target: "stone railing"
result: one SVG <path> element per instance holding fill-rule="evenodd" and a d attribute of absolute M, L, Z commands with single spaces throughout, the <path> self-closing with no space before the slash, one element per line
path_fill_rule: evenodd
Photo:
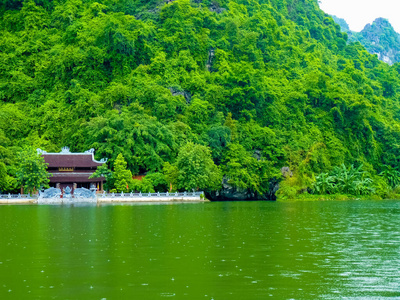
<path fill-rule="evenodd" d="M 27 194 L 0 194 L 0 199 L 32 199 L 36 199 L 37 197 L 38 196 Z"/>
<path fill-rule="evenodd" d="M 158 192 L 156 193 L 123 193 L 125 192 L 117 193 L 108 193 L 105 192 L 97 194 L 91 194 L 90 197 L 79 196 L 74 198 L 70 197 L 61 197 L 57 194 L 56 196 L 47 198 L 42 195 L 38 197 L 38 195 L 22 194 L 0 194 L 0 204 L 36 203 L 41 204 L 57 203 L 92 202 L 148 202 L 181 201 L 205 201 L 204 192 L 177 192 L 171 193 L 167 192 L 163 193 Z"/>
<path fill-rule="evenodd" d="M 37 197 L 36 195 L 24 194 L 0 194 L 0 204 L 24 204 L 33 203 L 36 201 Z"/>
<path fill-rule="evenodd" d="M 189 197 L 201 197 L 201 195 L 204 195 L 204 192 L 188 192 L 184 191 L 186 192 L 179 192 L 168 193 L 170 192 L 162 193 L 159 192 L 155 193 L 132 193 L 134 192 L 128 193 L 123 193 L 125 192 L 117 193 L 109 193 L 103 192 L 102 194 L 98 194 L 98 198 L 129 198 L 146 197 L 151 198 L 164 197 L 168 197 L 172 199 L 174 198 Z"/>

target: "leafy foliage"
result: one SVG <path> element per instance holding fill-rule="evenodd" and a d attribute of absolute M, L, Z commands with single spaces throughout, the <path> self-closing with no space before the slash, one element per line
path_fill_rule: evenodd
<path fill-rule="evenodd" d="M 130 184 L 132 187 L 132 175 L 131 171 L 126 169 L 127 164 L 122 154 L 119 154 L 116 160 L 115 160 L 113 176 L 115 189 L 119 192 L 126 192 L 130 191 Z"/>
<path fill-rule="evenodd" d="M 19 184 L 23 186 L 25 191 L 29 193 L 48 187 L 49 178 L 52 174 L 47 173 L 47 166 L 45 162 L 43 157 L 39 155 L 36 151 L 31 148 L 25 148 L 18 154 L 19 161 L 19 165 L 17 174 L 16 174 Z"/>
<path fill-rule="evenodd" d="M 227 178 L 230 185 L 239 189 L 246 189 L 257 192 L 258 194 L 263 195 L 268 189 L 268 185 L 269 181 L 273 176 L 272 164 L 264 159 L 257 159 L 249 154 L 242 145 L 236 144 L 230 144 L 224 158 L 222 170 Z"/>
<path fill-rule="evenodd" d="M 141 180 L 136 179 L 132 180 L 131 189 L 131 190 L 146 193 L 153 193 L 155 192 L 154 187 L 151 180 L 147 179 L 148 178 L 144 178 Z"/>
<path fill-rule="evenodd" d="M 108 191 L 109 190 L 110 190 L 114 187 L 115 181 L 115 177 L 114 179 L 113 172 L 108 168 L 109 167 L 105 164 L 102 165 L 97 167 L 96 171 L 89 177 L 89 179 L 94 178 L 104 177 L 105 181 L 104 185 L 104 189 Z"/>
<path fill-rule="evenodd" d="M 211 152 L 207 147 L 193 143 L 189 143 L 182 147 L 178 155 L 176 163 L 177 171 L 177 185 L 178 189 L 191 190 L 202 190 L 206 189 L 213 190 L 218 189 L 222 180 L 220 171 L 211 158 Z"/>
<path fill-rule="evenodd" d="M 365 171 L 362 171 L 362 164 L 357 169 L 352 165 L 348 168 L 343 164 L 342 166 L 336 167 L 329 173 L 322 173 L 317 176 L 314 184 L 313 189 L 316 194 L 339 194 L 362 195 L 371 195 L 375 190 L 373 184 L 373 180 L 369 177 Z"/>
<path fill-rule="evenodd" d="M 393 168 L 389 166 L 386 166 L 385 168 L 379 175 L 383 177 L 387 182 L 390 187 L 394 189 L 400 185 L 400 172 Z"/>
<path fill-rule="evenodd" d="M 149 181 L 154 188 L 155 191 L 159 191 L 160 192 L 164 191 L 168 191 L 170 187 L 169 184 L 166 179 L 165 175 L 162 173 L 149 173 L 151 174 L 146 174 L 145 178 L 141 181 L 143 182 L 143 180 Z"/>

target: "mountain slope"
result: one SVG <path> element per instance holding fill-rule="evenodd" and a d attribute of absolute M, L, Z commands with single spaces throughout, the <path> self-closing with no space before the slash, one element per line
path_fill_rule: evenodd
<path fill-rule="evenodd" d="M 289 166 L 298 180 L 294 184 L 295 193 L 310 189 L 313 176 L 342 164 L 363 164 L 366 171 L 374 175 L 380 172 L 383 165 L 397 167 L 400 152 L 399 89 L 398 65 L 391 67 L 379 61 L 357 44 L 347 45 L 347 36 L 331 18 L 319 9 L 317 1 L 307 0 L 267 1 L 162 1 L 68 0 L 57 2 L 28 0 L 24 1 L 3 1 L 0 23 L 0 146 L 6 150 L 0 156 L 9 176 L 14 176 L 17 165 L 13 154 L 26 145 L 52 152 L 68 145 L 73 152 L 96 148 L 96 155 L 109 158 L 111 168 L 118 154 L 122 152 L 132 173 L 161 173 L 166 163 L 174 164 L 180 151 L 189 142 L 206 145 L 229 184 L 253 197 L 268 194 L 271 180 L 278 175 L 282 167 Z"/>

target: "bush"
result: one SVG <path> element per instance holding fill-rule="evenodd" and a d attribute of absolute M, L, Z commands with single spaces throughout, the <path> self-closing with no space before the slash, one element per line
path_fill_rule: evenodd
<path fill-rule="evenodd" d="M 150 180 L 145 177 L 141 180 L 137 180 L 137 179 L 132 180 L 132 190 L 137 192 L 148 193 L 154 193 L 155 191 L 152 183 L 151 180 Z"/>
<path fill-rule="evenodd" d="M 329 173 L 322 173 L 316 176 L 312 189 L 313 194 L 347 194 L 359 196 L 360 195 L 371 195 L 375 193 L 377 188 L 382 189 L 385 187 L 374 184 L 374 181 L 370 178 L 368 173 L 362 170 L 363 164 L 356 168 L 352 165 L 348 168 L 343 164 L 340 166 L 336 167 Z"/>
<path fill-rule="evenodd" d="M 165 175 L 161 173 L 150 173 L 152 174 L 147 174 L 145 177 L 146 180 L 149 180 L 156 191 L 165 192 L 169 190 L 169 184 L 166 179 Z"/>
<path fill-rule="evenodd" d="M 280 184 L 279 190 L 277 192 L 277 196 L 278 200 L 292 200 L 297 198 L 300 194 L 308 192 L 307 191 L 307 183 L 309 179 L 305 176 L 301 176 L 297 174 L 296 174 L 291 177 L 288 177 L 283 180 Z"/>

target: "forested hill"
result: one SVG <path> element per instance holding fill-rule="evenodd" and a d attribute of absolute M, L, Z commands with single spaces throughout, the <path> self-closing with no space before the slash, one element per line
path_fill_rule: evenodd
<path fill-rule="evenodd" d="M 368 53 L 359 43 L 347 44 L 347 36 L 331 18 L 319 9 L 317 1 L 311 0 L 194 0 L 160 1 L 106 0 L 12 1 L 2 0 L 0 19 L 0 189 L 7 191 L 17 189 L 18 153 L 25 146 L 58 152 L 63 145 L 76 152 L 96 148 L 96 158 L 109 157 L 111 169 L 118 155 L 122 154 L 133 174 L 153 174 L 151 185 L 164 176 L 179 189 L 197 188 L 215 191 L 222 188 L 221 176 L 224 189 L 239 191 L 246 197 L 257 197 L 271 193 L 271 181 L 283 179 L 279 169 L 286 166 L 294 173 L 281 183 L 278 195 L 289 197 L 312 190 L 315 178 L 340 166 L 361 166 L 375 184 L 369 191 L 382 192 L 388 183 L 377 174 L 389 168 L 397 169 L 400 155 L 399 86 L 400 65 L 389 66 Z"/>
<path fill-rule="evenodd" d="M 388 20 L 383 18 L 378 18 L 370 24 L 367 24 L 361 32 L 354 32 L 350 30 L 348 25 L 344 19 L 339 18 L 332 16 L 336 23 L 340 25 L 342 30 L 348 34 L 349 38 L 349 42 L 360 42 L 367 50 L 370 54 L 377 54 L 380 60 L 390 64 L 396 63 L 400 62 L 400 34 L 396 32 Z"/>

